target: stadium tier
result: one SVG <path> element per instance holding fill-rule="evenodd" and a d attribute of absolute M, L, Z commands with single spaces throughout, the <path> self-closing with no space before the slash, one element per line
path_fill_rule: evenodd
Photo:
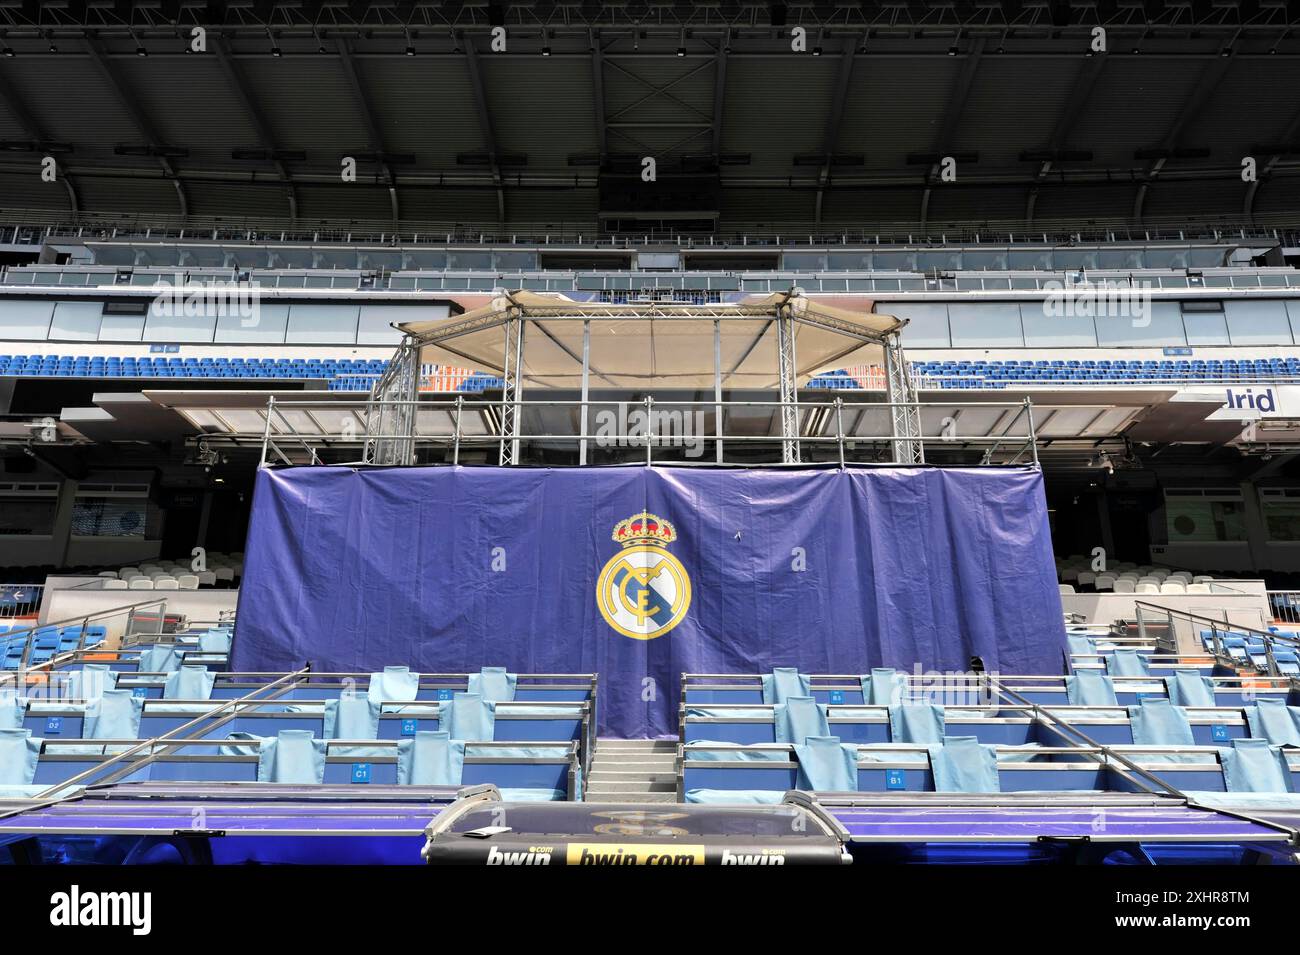
<path fill-rule="evenodd" d="M 264 938 L 259 919 L 326 929 L 341 944 L 392 943 L 373 913 L 418 911 L 415 883 L 372 902 L 314 866 L 1300 866 L 1300 33 L 1282 2 L 0 3 L 0 866 L 98 865 L 109 879 L 5 884 L 5 928 L 34 912 L 55 930 L 81 919 L 78 893 L 127 885 L 111 865 L 239 866 L 241 885 L 210 892 L 181 875 L 168 880 L 159 918 L 185 916 L 185 941 Z M 891 905 L 907 878 L 876 880 L 856 912 L 931 932 L 946 923 L 1042 941 L 1029 917 L 1042 913 L 1081 936 L 1126 901 L 1074 893 L 1059 878 L 1021 897 L 996 878 L 917 884 L 918 919 Z M 458 905 L 467 882 L 441 877 L 435 943 L 498 890 Z M 520 912 L 501 924 L 534 935 L 576 908 L 563 897 L 540 922 Z M 979 890 L 1004 896 L 964 919 L 958 906 Z M 835 902 L 787 890 L 785 908 Z"/>

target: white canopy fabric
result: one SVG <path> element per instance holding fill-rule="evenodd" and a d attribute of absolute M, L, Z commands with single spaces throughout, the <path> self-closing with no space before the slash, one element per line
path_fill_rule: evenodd
<path fill-rule="evenodd" d="M 401 324 L 397 327 L 422 343 L 420 362 L 465 366 L 501 375 L 510 318 L 524 318 L 524 387 L 579 388 L 582 380 L 583 324 L 590 320 L 590 384 L 592 388 L 638 389 L 646 386 L 711 389 L 714 383 L 714 321 L 719 321 L 723 387 L 767 389 L 778 387 L 776 316 L 785 307 L 794 319 L 796 362 L 800 384 L 819 373 L 848 365 L 882 363 L 882 339 L 904 324 L 892 316 L 853 311 L 782 293 L 717 306 L 652 303 L 621 304 L 578 302 L 563 296 L 520 291 L 497 296 L 488 305 L 457 316 Z"/>

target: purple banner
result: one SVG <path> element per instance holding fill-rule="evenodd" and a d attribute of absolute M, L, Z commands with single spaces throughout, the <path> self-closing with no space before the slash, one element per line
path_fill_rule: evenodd
<path fill-rule="evenodd" d="M 363 470 L 319 467 L 261 470 L 257 480 L 232 663 L 239 670 L 289 670 L 310 662 L 317 671 L 370 671 L 402 663 L 422 672 L 461 672 L 502 665 L 516 672 L 598 672 L 601 734 L 625 737 L 674 736 L 681 672 L 752 673 L 793 665 L 808 673 L 863 673 L 880 666 L 964 672 L 977 654 L 990 672 L 1063 673 L 1065 640 L 1040 472 L 1030 469 L 879 468 L 759 470 L 647 467 L 559 469 L 437 467 Z"/>

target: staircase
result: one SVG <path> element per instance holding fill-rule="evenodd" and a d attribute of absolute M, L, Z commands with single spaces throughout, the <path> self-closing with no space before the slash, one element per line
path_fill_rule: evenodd
<path fill-rule="evenodd" d="M 595 748 L 585 791 L 585 801 L 594 802 L 629 803 L 673 803 L 677 802 L 675 768 L 676 740 L 633 740 L 599 739 Z"/>

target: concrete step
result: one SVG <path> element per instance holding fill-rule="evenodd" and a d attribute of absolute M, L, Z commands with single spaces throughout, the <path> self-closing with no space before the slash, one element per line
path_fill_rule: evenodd
<path fill-rule="evenodd" d="M 601 759 L 596 759 L 591 765 L 591 771 L 639 772 L 670 773 L 675 772 L 675 761 L 664 762 L 648 760 L 613 761 Z"/>
<path fill-rule="evenodd" d="M 630 772 L 626 773 L 597 770 L 593 769 L 589 777 L 589 785 L 599 785 L 605 783 L 641 783 L 648 786 L 655 783 L 671 782 L 675 784 L 676 774 L 671 772 L 661 773 Z"/>
<path fill-rule="evenodd" d="M 675 751 L 677 744 L 677 740 L 624 740 L 598 739 L 596 745 L 597 751 L 603 750 L 610 751 Z"/>
<path fill-rule="evenodd" d="M 598 785 L 589 786 L 586 792 L 586 799 L 597 799 L 605 795 L 616 795 L 628 799 L 648 793 L 677 793 L 677 782 L 603 782 Z"/>
<path fill-rule="evenodd" d="M 676 761 L 676 753 L 655 753 L 651 752 L 641 753 L 634 752 L 616 753 L 607 753 L 595 752 L 593 756 L 593 761 L 601 761 L 615 763 L 638 762 L 647 762 L 670 765 Z"/>
<path fill-rule="evenodd" d="M 646 803 L 667 804 L 674 804 L 678 801 L 675 792 L 652 792 L 629 795 L 621 794 L 606 794 L 594 796 L 590 794 L 585 797 L 586 802 L 616 805 L 636 805 Z"/>

